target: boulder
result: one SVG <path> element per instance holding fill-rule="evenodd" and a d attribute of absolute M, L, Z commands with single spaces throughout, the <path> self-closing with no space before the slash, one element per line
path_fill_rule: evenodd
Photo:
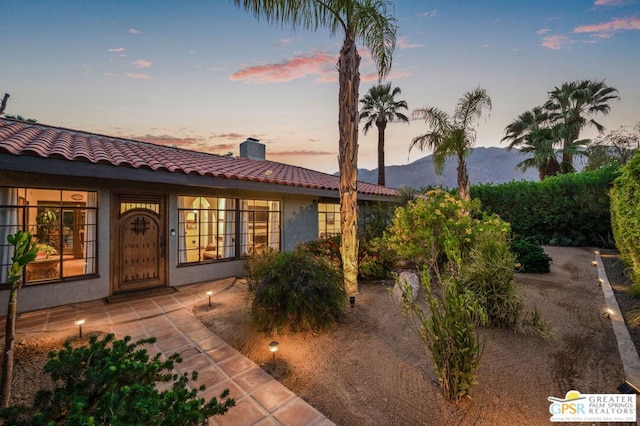
<path fill-rule="evenodd" d="M 402 301 L 404 297 L 403 290 L 406 285 L 410 286 L 411 294 L 414 300 L 418 299 L 417 298 L 420 287 L 419 277 L 414 273 L 410 271 L 402 271 L 399 275 L 394 286 L 393 292 L 392 294 L 394 299 L 398 302 Z"/>

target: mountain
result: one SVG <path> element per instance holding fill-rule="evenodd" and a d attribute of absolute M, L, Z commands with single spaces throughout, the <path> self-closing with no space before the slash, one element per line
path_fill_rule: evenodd
<path fill-rule="evenodd" d="M 480 183 L 502 183 L 517 180 L 539 180 L 537 169 L 529 169 L 524 173 L 515 169 L 516 165 L 527 157 L 514 148 L 509 152 L 506 148 L 488 147 L 473 148 L 467 160 L 467 167 L 472 185 Z M 443 174 L 438 176 L 434 170 L 432 156 L 429 155 L 406 165 L 395 165 L 386 167 L 386 186 L 397 188 L 404 185 L 408 187 L 419 188 L 432 185 L 453 188 L 457 188 L 457 161 L 454 157 L 447 160 Z M 358 170 L 358 180 L 371 183 L 377 183 L 377 168 L 372 170 L 362 169 Z"/>

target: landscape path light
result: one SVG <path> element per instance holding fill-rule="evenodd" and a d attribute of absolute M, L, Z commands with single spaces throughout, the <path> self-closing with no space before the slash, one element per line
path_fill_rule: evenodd
<path fill-rule="evenodd" d="M 79 329 L 79 337 L 82 338 L 83 336 L 82 329 L 82 325 L 85 323 L 85 319 L 83 318 L 79 318 L 74 321 L 75 325 L 77 325 Z"/>
<path fill-rule="evenodd" d="M 213 291 L 210 290 L 206 292 L 206 293 L 208 297 L 208 307 L 210 310 L 212 306 L 212 302 L 211 297 L 212 297 Z"/>
<path fill-rule="evenodd" d="M 268 347 L 270 352 L 272 352 L 273 356 L 273 363 L 275 366 L 276 356 L 276 352 L 277 352 L 279 348 L 279 344 L 277 341 L 273 341 L 269 343 Z"/>

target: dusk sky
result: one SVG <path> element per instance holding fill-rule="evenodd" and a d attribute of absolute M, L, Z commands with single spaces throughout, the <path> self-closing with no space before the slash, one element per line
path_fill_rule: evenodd
<path fill-rule="evenodd" d="M 2 39 L 0 46 L 0 94 L 11 94 L 5 113 L 37 119 L 39 123 L 170 145 L 219 154 L 238 153 L 238 144 L 250 136 L 266 144 L 267 159 L 332 173 L 338 170 L 338 90 L 336 66 L 342 35 L 331 38 L 327 30 L 314 32 L 274 26 L 241 10 L 228 0 L 190 1 L 0 0 Z M 611 131 L 640 122 L 640 0 L 459 0 L 395 1 L 399 32 L 389 81 L 400 88 L 410 112 L 416 107 L 435 106 L 451 113 L 462 94 L 479 86 L 487 90 L 494 108 L 479 124 L 476 146 L 503 146 L 504 128 L 521 113 L 545 102 L 549 91 L 565 82 L 582 79 L 602 80 L 619 90 L 621 100 L 612 102 L 610 115 L 594 117 Z M 421 120 L 392 124 L 387 127 L 386 165 L 406 164 L 428 154 L 416 150 L 408 152 L 410 140 L 428 130 Z M 359 167 L 371 169 L 377 167 L 377 133 L 375 127 L 366 135 L 360 134 Z M 376 69 L 362 46 L 360 98 L 377 82 Z M 596 136 L 592 129 L 583 136 Z"/>

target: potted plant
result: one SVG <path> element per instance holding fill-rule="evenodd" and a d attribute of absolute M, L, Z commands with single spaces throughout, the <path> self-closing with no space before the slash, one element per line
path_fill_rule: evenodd
<path fill-rule="evenodd" d="M 49 257 L 50 255 L 54 255 L 57 254 L 57 250 L 53 247 L 47 244 L 41 243 L 36 244 L 38 250 L 36 258 L 37 259 L 45 259 Z"/>
<path fill-rule="evenodd" d="M 52 243 L 51 238 L 57 231 L 57 226 L 59 225 L 59 221 L 58 210 L 51 208 L 44 208 L 37 214 L 36 221 L 38 225 L 37 230 L 37 235 L 38 241 L 45 243 Z"/>

